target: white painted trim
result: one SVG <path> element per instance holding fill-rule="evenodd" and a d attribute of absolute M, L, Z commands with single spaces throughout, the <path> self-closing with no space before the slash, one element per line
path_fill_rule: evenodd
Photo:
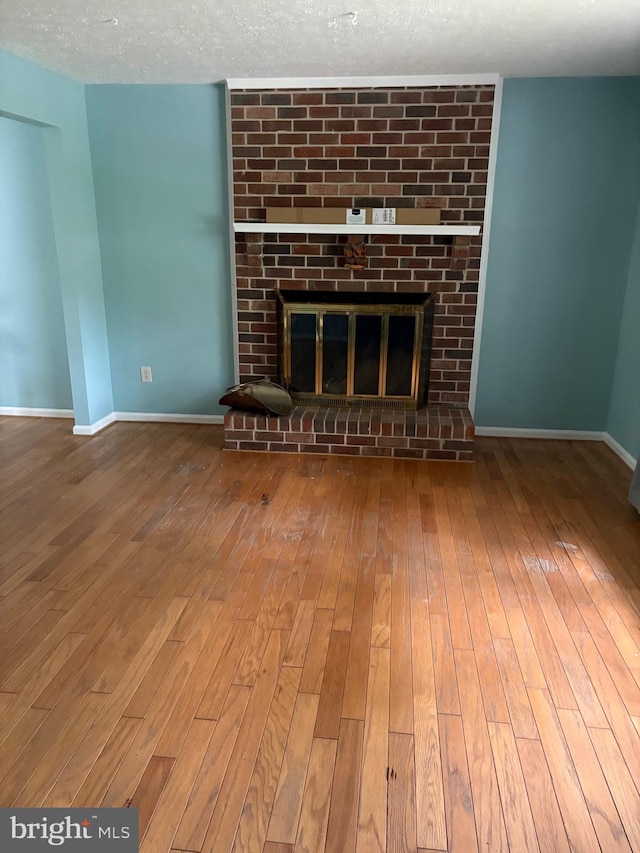
<path fill-rule="evenodd" d="M 483 325 L 491 225 L 494 191 L 502 100 L 503 86 L 503 79 L 499 77 L 495 84 L 494 101 L 490 147 L 484 218 L 476 314 L 471 368 L 469 402 L 469 409 L 473 418 L 475 411 L 479 365 L 479 358 Z"/>
<path fill-rule="evenodd" d="M 498 73 L 481 74 L 396 76 L 332 77 L 284 78 L 230 78 L 226 80 L 228 90 L 285 89 L 365 88 L 378 87 L 422 87 L 496 84 L 500 78 Z"/>
<path fill-rule="evenodd" d="M 638 461 L 629 453 L 608 433 L 604 433 L 604 437 L 603 440 L 608 447 L 622 459 L 628 467 L 634 470 Z"/>
<path fill-rule="evenodd" d="M 91 436 L 115 422 L 147 422 L 170 423 L 211 424 L 222 425 L 224 421 L 224 415 L 200 415 L 153 413 L 129 412 L 114 412 L 92 425 L 76 425 L 73 429 L 73 435 Z"/>
<path fill-rule="evenodd" d="M 537 439 L 566 440 L 597 441 L 604 441 L 606 433 L 595 431 L 522 428 L 500 427 L 485 427 L 475 426 L 475 432 L 476 436 L 499 437 L 528 438 Z"/>
<path fill-rule="evenodd" d="M 59 418 L 74 418 L 74 411 L 70 409 L 54 409 L 42 408 L 20 407 L 0 407 L 0 416 L 36 417 Z"/>
<path fill-rule="evenodd" d="M 358 225 L 315 223 L 272 223 L 246 222 L 233 222 L 234 231 L 239 232 L 261 233 L 320 234 L 403 234 L 453 236 L 477 236 L 480 232 L 480 225 L 474 225 Z"/>
<path fill-rule="evenodd" d="M 232 124 L 231 115 L 231 97 L 230 88 L 226 80 L 225 87 L 225 109 L 227 156 L 227 185 L 229 216 L 229 256 L 230 270 L 232 343 L 233 353 L 234 384 L 240 384 L 239 357 L 239 333 L 237 288 L 234 216 L 235 212 L 234 195 L 233 164 Z"/>
<path fill-rule="evenodd" d="M 115 413 L 112 412 L 93 424 L 89 425 L 75 425 L 73 428 L 73 435 L 90 436 L 94 435 L 111 424 L 116 421 Z"/>
<path fill-rule="evenodd" d="M 113 412 L 114 420 L 121 422 L 147 422 L 170 423 L 207 424 L 224 424 L 224 415 L 200 415 L 164 413 L 117 412 Z"/>

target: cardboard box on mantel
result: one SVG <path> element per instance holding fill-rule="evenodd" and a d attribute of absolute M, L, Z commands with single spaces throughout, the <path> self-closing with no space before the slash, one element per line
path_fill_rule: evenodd
<path fill-rule="evenodd" d="M 347 218 L 347 208 L 293 208 L 266 208 L 266 222 L 274 224 L 346 224 Z M 395 208 L 395 225 L 440 225 L 440 210 L 436 208 Z M 366 224 L 373 225 L 373 209 L 366 207 Z"/>

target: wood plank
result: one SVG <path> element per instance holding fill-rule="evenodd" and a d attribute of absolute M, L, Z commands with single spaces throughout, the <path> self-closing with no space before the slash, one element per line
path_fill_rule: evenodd
<path fill-rule="evenodd" d="M 148 630 L 149 619 L 142 623 L 143 628 L 135 637 L 133 644 L 125 644 L 129 632 L 133 629 L 149 607 L 149 600 L 135 596 L 126 604 L 119 602 L 110 614 L 105 606 L 106 617 L 98 622 L 95 629 L 90 631 L 83 642 L 38 697 L 35 701 L 39 707 L 52 708 L 57 704 L 67 687 L 82 670 L 84 674 L 83 687 L 109 694 L 113 689 L 113 683 L 106 673 L 111 667 L 126 668 Z M 121 651 L 122 656 L 116 656 L 116 650 Z"/>
<path fill-rule="evenodd" d="M 103 801 L 103 805 L 113 807 L 122 806 L 131 795 L 140 778 L 144 768 L 154 753 L 158 754 L 156 747 L 186 683 L 213 628 L 215 616 L 220 606 L 219 602 L 209 602 L 210 610 L 204 609 L 191 635 L 183 646 L 172 669 L 158 691 L 143 722 L 130 750 L 117 772 Z"/>
<path fill-rule="evenodd" d="M 234 853 L 260 853 L 265 843 L 270 815 L 276 791 L 301 676 L 300 670 L 286 666 L 281 671 L 255 764 L 240 818 L 233 848 Z"/>
<path fill-rule="evenodd" d="M 249 624 L 243 620 L 236 620 L 232 626 L 226 642 L 222 650 L 219 660 L 214 669 L 196 712 L 197 718 L 219 719 L 224 703 L 233 681 L 234 675 L 238 667 L 248 641 L 250 631 Z"/>
<path fill-rule="evenodd" d="M 378 561 L 376 561 L 372 623 L 371 645 L 383 648 L 390 648 L 391 636 L 391 576 L 390 572 L 381 573 L 378 566 Z"/>
<path fill-rule="evenodd" d="M 294 849 L 295 853 L 315 853 L 325 848 L 330 803 L 330 799 L 337 745 L 336 740 L 314 738 L 310 756 Z"/>
<path fill-rule="evenodd" d="M 139 812 L 139 838 L 143 837 L 151 820 L 159 799 L 171 773 L 175 760 L 170 758 L 159 756 L 152 756 L 133 795 L 127 802 L 127 806 L 137 808 Z"/>
<path fill-rule="evenodd" d="M 543 749 L 539 740 L 527 739 L 517 739 L 517 746 L 541 853 L 569 853 L 570 847 Z"/>
<path fill-rule="evenodd" d="M 216 724 L 212 720 L 193 720 L 178 758 L 157 802 L 156 809 L 146 832 L 141 838 L 140 853 L 153 853 L 170 847 L 192 788 L 213 734 Z"/>
<path fill-rule="evenodd" d="M 161 647 L 139 686 L 132 697 L 124 712 L 124 717 L 133 717 L 144 718 L 158 690 L 167 674 L 171 669 L 182 647 L 181 643 L 167 640 Z"/>
<path fill-rule="evenodd" d="M 299 667 L 303 667 L 315 616 L 315 602 L 311 600 L 301 600 L 298 606 L 287 649 L 284 660 L 284 665 Z"/>
<path fill-rule="evenodd" d="M 0 715 L 15 701 L 17 694 L 13 693 L 4 692 L 0 692 Z"/>
<path fill-rule="evenodd" d="M 393 544 L 394 516 L 395 516 L 393 499 L 394 477 L 393 463 L 386 462 L 380 470 L 380 487 L 378 505 L 378 523 L 376 547 L 376 574 L 392 574 L 394 549 Z"/>
<path fill-rule="evenodd" d="M 387 808 L 387 853 L 404 853 L 417 850 L 416 833 L 415 761 L 413 736 L 407 734 L 389 733 L 388 803 Z"/>
<path fill-rule="evenodd" d="M 320 693 L 323 679 L 331 632 L 334 627 L 334 611 L 325 609 L 317 609 L 306 655 L 303 669 L 300 688 L 301 692 Z"/>
<path fill-rule="evenodd" d="M 251 626 L 245 647 L 233 677 L 232 683 L 238 685 L 252 687 L 255 683 L 259 673 L 259 668 L 267 647 L 272 631 L 271 627 L 258 622 L 247 622 L 246 626 Z"/>
<path fill-rule="evenodd" d="M 640 804 L 639 781 L 637 777 L 633 778 L 629 772 L 620 749 L 613 734 L 609 730 L 591 729 L 589 733 L 615 803 L 632 850 L 640 849 Z M 613 825 L 612 832 L 617 828 L 617 823 Z M 626 849 L 623 843 L 619 849 Z"/>
<path fill-rule="evenodd" d="M 446 597 L 446 610 L 449 614 L 453 646 L 460 649 L 472 647 L 472 639 L 456 550 L 452 532 L 445 487 L 435 486 L 432 490 L 433 502 L 436 518 L 436 526 L 440 553 L 443 564 L 446 568 L 443 575 Z"/>
<path fill-rule="evenodd" d="M 220 853 L 231 850 L 258 752 L 268 716 L 268 711 L 276 689 L 280 669 L 288 640 L 288 632 L 273 630 L 269 638 L 258 676 L 250 697 L 237 738 L 201 850 L 205 853 Z"/>
<path fill-rule="evenodd" d="M 339 735 L 341 713 L 345 685 L 350 639 L 350 634 L 346 632 L 331 631 L 326 663 L 320 694 L 314 733 L 315 738 L 330 738 L 337 739 Z"/>
<path fill-rule="evenodd" d="M 111 695 L 106 697 L 103 707 L 84 737 L 79 736 L 69 760 L 56 781 L 56 787 L 61 791 L 71 790 L 83 778 L 83 774 L 91 767 L 107 742 L 120 716 L 142 679 L 148 667 L 165 640 L 167 633 L 172 629 L 184 606 L 184 601 L 172 599 L 149 634 L 138 653 L 129 666 L 122 681 Z M 51 713 L 52 715 L 65 713 L 75 694 L 72 692 L 68 701 L 64 702 Z"/>
<path fill-rule="evenodd" d="M 458 695 L 458 685 L 456 675 L 453 649 L 447 617 L 433 614 L 430 621 L 434 663 L 434 674 L 436 690 L 436 705 L 439 713 L 460 715 L 460 705 Z"/>
<path fill-rule="evenodd" d="M 509 849 L 521 851 L 538 851 L 539 849 L 533 818 L 528 804 L 523 774 L 511 728 L 508 724 L 488 722 L 488 726 L 499 788 L 502 800 L 505 826 L 509 844 Z"/>
<path fill-rule="evenodd" d="M 267 834 L 267 840 L 294 844 L 302 805 L 304 786 L 313 740 L 313 732 L 317 712 L 319 697 L 314 694 L 299 693 L 294 711 L 270 818 Z"/>
<path fill-rule="evenodd" d="M 349 530 L 347 525 L 341 522 L 345 519 L 351 519 L 353 503 L 355 499 L 357 487 L 355 477 L 341 479 L 341 498 L 336 516 L 335 533 L 328 556 L 322 581 L 317 600 L 317 607 L 334 610 L 336 605 L 344 557 L 349 537 Z M 336 474 L 335 479 L 339 479 Z"/>
<path fill-rule="evenodd" d="M 555 789 L 570 845 L 575 849 L 597 849 L 598 843 L 591 819 L 569 750 L 556 713 L 548 693 L 540 690 L 529 690 L 530 701 Z"/>
<path fill-rule="evenodd" d="M 8 691 L 23 690 L 35 672 L 45 661 L 51 648 L 55 646 L 70 632 L 74 631 L 74 625 L 77 621 L 78 612 L 82 612 L 86 607 L 88 602 L 93 600 L 93 596 L 102 592 L 109 582 L 117 572 L 117 566 L 98 578 L 88 591 L 79 597 L 76 607 L 66 613 L 56 624 L 37 647 L 21 657 L 19 664 L 12 667 L 12 673 L 5 686 Z M 102 625 L 96 627 L 96 633 L 101 633 Z M 111 621 L 111 617 L 107 614 L 105 618 Z"/>
<path fill-rule="evenodd" d="M 610 727 L 614 734 L 633 778 L 640 779 L 640 739 L 622 701 L 611 676 L 601 658 L 590 635 L 576 634 L 574 639 L 593 685 L 602 706 Z"/>
<path fill-rule="evenodd" d="M 43 804 L 48 807 L 98 807 L 116 771 L 132 743 L 141 724 L 141 720 L 122 717 L 118 721 L 104 747 L 83 781 L 80 773 L 77 774 L 75 783 L 73 787 L 77 789 L 72 798 L 70 790 L 65 791 L 58 781 Z"/>
<path fill-rule="evenodd" d="M 220 661 L 233 627 L 233 622 L 221 614 L 221 618 L 215 621 L 207 639 L 180 694 L 178 701 L 168 719 L 156 748 L 156 753 L 177 758 L 180 753 L 183 741 L 191 727 L 193 720 L 198 712 L 210 679 L 211 669 Z"/>
<path fill-rule="evenodd" d="M 364 719 L 368 680 L 375 577 L 375 562 L 372 556 L 362 555 L 359 564 L 348 661 L 342 712 L 342 716 L 356 719 Z M 363 528 L 368 528 L 372 523 L 372 519 L 365 518 Z M 373 531 L 369 531 L 362 537 L 373 535 Z"/>
<path fill-rule="evenodd" d="M 206 834 L 210 818 L 216 803 L 230 757 L 233 751 L 250 695 L 250 688 L 233 686 L 230 690 L 219 720 L 213 731 L 200 768 L 193 782 L 191 790 L 173 840 L 173 845 L 187 849 L 200 849 Z"/>
<path fill-rule="evenodd" d="M 513 732 L 516 737 L 537 738 L 538 734 L 525 685 L 523 675 L 519 665 L 513 641 L 504 639 L 496 638 L 493 642 L 497 661 L 501 676 Z"/>
<path fill-rule="evenodd" d="M 457 502 L 452 491 L 447 492 L 447 498 L 463 584 L 465 588 L 470 577 L 477 577 L 492 638 L 510 638 L 510 629 L 501 594 L 502 586 L 498 584 L 498 578 L 494 572 L 493 560 L 489 556 L 477 515 L 473 492 L 469 480 L 469 474 L 465 471 L 466 477 L 458 479 Z"/>
<path fill-rule="evenodd" d="M 356 846 L 356 839 L 358 823 L 358 804 L 360 789 L 362 756 L 364 732 L 364 723 L 359 720 L 342 719 L 337 746 L 337 751 L 326 843 L 326 853 L 354 853 Z"/>
<path fill-rule="evenodd" d="M 390 730 L 394 732 L 412 734 L 414 730 L 413 713 L 413 683 L 410 591 L 406 547 L 406 534 L 399 544 L 398 534 L 394 526 L 394 546 L 395 550 L 392 569 L 391 658 L 390 697 Z"/>
<path fill-rule="evenodd" d="M 550 569 L 548 561 L 538 558 L 523 558 L 531 585 L 538 602 L 546 624 L 554 642 L 557 653 L 578 706 L 586 723 L 591 726 L 606 726 L 606 719 L 597 696 L 587 675 L 582 662 L 573 642 L 572 637 L 548 584 L 547 579 Z M 552 571 L 557 571 L 557 566 L 551 565 Z M 527 540 L 526 547 L 531 548 Z"/>
<path fill-rule="evenodd" d="M 444 787 L 447 821 L 448 850 L 452 853 L 479 850 L 474 817 L 473 802 L 465 749 L 461 717 L 451 715 L 439 714 L 440 739 L 441 745 L 443 770 L 445 782 Z"/>
<path fill-rule="evenodd" d="M 49 712 L 43 709 L 29 708 L 13 730 L 11 737 L 6 739 L 0 746 L 0 775 L 2 779 L 18 757 L 26 748 L 36 733 L 48 716 Z"/>
<path fill-rule="evenodd" d="M 386 830 L 388 754 L 390 659 L 389 649 L 372 648 L 370 655 L 367 690 L 362 767 L 362 783 L 360 793 L 356 847 L 356 853 L 383 853 L 386 849 Z"/>
<path fill-rule="evenodd" d="M 74 715 L 50 713 L 38 729 L 35 735 L 10 768 L 3 779 L 0 794 L 2 801 L 18 807 L 31 807 L 40 805 L 60 773 L 63 756 L 69 754 L 71 745 L 80 740 L 91 726 L 107 697 L 101 694 L 87 694 L 75 702 Z"/>
<path fill-rule="evenodd" d="M 359 561 L 361 554 L 361 547 L 363 536 L 364 500 L 367 496 L 362 494 L 363 485 L 359 482 L 355 487 L 355 493 L 350 515 L 348 519 L 348 527 L 339 583 L 335 603 L 334 630 L 351 631 L 354 608 Z"/>
<path fill-rule="evenodd" d="M 445 808 L 438 727 L 434 670 L 429 625 L 429 616 L 426 592 L 426 582 L 424 578 L 414 573 L 411 578 L 411 626 L 413 657 L 413 709 L 415 742 L 417 822 L 417 837 L 419 846 L 442 850 L 446 850 Z"/>
<path fill-rule="evenodd" d="M 190 596 L 186 605 L 168 640 L 174 642 L 184 642 L 191 633 L 206 603 L 210 598 L 213 588 L 221 573 L 218 569 L 210 569 L 203 572 L 198 586 Z"/>
<path fill-rule="evenodd" d="M 467 747 L 467 759 L 474 805 L 477 836 L 480 849 L 495 850 L 507 850 L 508 846 L 499 788 L 493 759 L 492 748 L 483 705 L 475 656 L 471 650 L 455 650 L 456 671 L 459 683 L 465 685 L 460 695 L 463 728 Z"/>
<path fill-rule="evenodd" d="M 580 783 L 602 850 L 631 851 L 617 811 L 591 742 L 587 728 L 579 712 L 562 709 L 558 709 L 557 713 Z M 640 808 L 635 814 L 640 815 Z M 636 802 L 640 806 L 640 799 Z"/>
<path fill-rule="evenodd" d="M 576 700 L 560 657 L 539 602 L 531 585 L 513 530 L 501 514 L 502 509 L 498 502 L 491 502 L 490 511 L 493 517 L 491 522 L 496 531 L 510 572 L 516 586 L 518 598 L 529 630 L 533 639 L 544 675 L 545 681 L 557 707 L 576 708 Z M 514 522 L 517 531 L 519 526 Z M 514 642 L 516 638 L 512 630 Z"/>
<path fill-rule="evenodd" d="M 329 457 L 318 461 L 317 465 L 309 471 L 309 479 L 319 481 L 312 498 L 314 503 L 320 503 L 322 507 L 320 522 L 317 528 L 307 572 L 301 594 L 302 600 L 317 600 L 323 585 L 326 567 L 336 541 L 340 525 L 336 524 L 346 482 L 346 478 L 335 478 L 335 472 L 340 460 Z"/>

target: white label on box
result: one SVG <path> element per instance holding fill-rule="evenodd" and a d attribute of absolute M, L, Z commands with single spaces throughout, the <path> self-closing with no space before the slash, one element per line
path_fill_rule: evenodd
<path fill-rule="evenodd" d="M 396 221 L 396 208 L 373 208 L 373 224 L 384 225 L 394 225 Z"/>
<path fill-rule="evenodd" d="M 366 209 L 348 209 L 346 215 L 346 224 L 366 224 Z"/>

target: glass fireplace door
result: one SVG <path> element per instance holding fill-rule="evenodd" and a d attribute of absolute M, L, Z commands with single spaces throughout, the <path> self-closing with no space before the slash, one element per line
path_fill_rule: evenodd
<path fill-rule="evenodd" d="M 290 391 L 295 402 L 313 402 L 322 400 L 339 405 L 351 401 L 371 405 L 385 404 L 413 408 L 424 397 L 428 359 L 423 366 L 425 314 L 427 310 L 433 311 L 433 295 L 428 295 L 409 303 L 409 295 L 392 294 L 397 299 L 405 298 L 403 303 L 382 304 L 382 294 L 376 294 L 374 303 L 337 304 L 340 294 L 323 292 L 326 302 L 310 303 L 311 294 L 290 293 L 297 298 L 293 305 L 284 298 L 285 291 L 279 291 L 282 334 L 281 353 L 281 381 Z"/>

